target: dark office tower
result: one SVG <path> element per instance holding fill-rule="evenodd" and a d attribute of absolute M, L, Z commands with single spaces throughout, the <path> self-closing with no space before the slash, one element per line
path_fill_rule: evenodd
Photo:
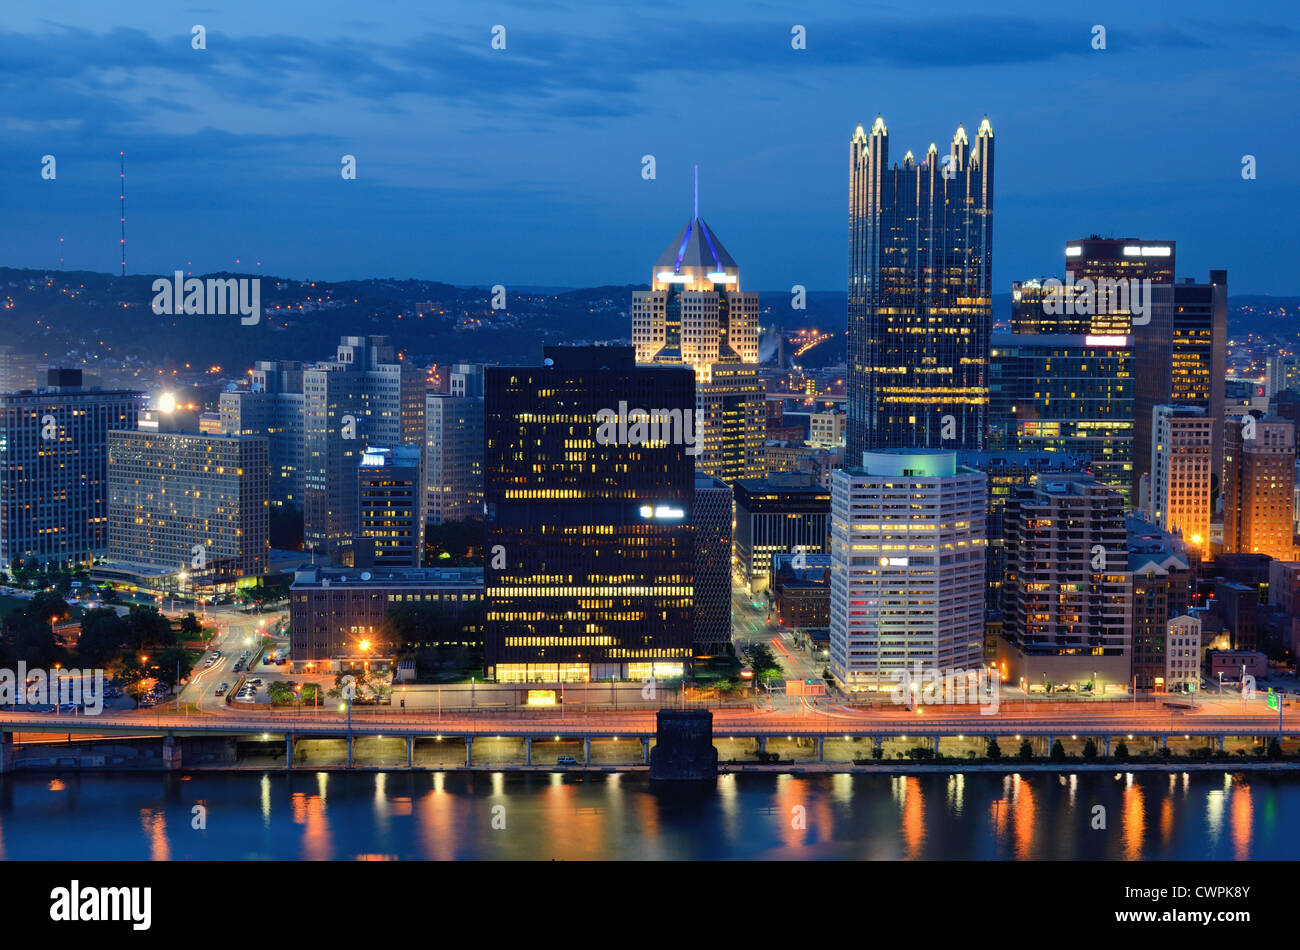
<path fill-rule="evenodd" d="M 695 477 L 692 517 L 695 550 L 694 571 L 694 647 L 697 655 L 709 655 L 723 652 L 731 642 L 731 562 L 732 540 L 732 489 L 718 477 L 697 473 Z"/>
<path fill-rule="evenodd" d="M 1180 283 L 1154 287 L 1149 325 L 1134 327 L 1135 357 L 1135 398 L 1134 487 L 1151 471 L 1150 444 L 1153 407 L 1163 404 L 1201 406 L 1215 420 L 1224 418 L 1224 382 L 1226 367 L 1226 332 L 1227 286 L 1226 270 L 1211 270 L 1209 283 L 1198 284 L 1189 279 Z M 1217 498 L 1223 476 L 1223 431 L 1216 425 L 1212 434 L 1212 494 Z"/>
<path fill-rule="evenodd" d="M 108 432 L 136 429 L 144 395 L 138 391 L 83 389 L 81 371 L 52 369 L 45 388 L 0 395 L 0 566 L 8 570 L 16 559 L 29 563 L 87 563 L 93 555 L 105 555 L 109 542 Z"/>
<path fill-rule="evenodd" d="M 1055 315 L 1056 328 L 1042 331 L 1079 334 L 1126 335 L 1134 332 L 1133 327 L 1144 325 L 1150 314 L 1144 281 L 1150 281 L 1151 286 L 1173 284 L 1175 272 L 1175 242 L 1101 238 L 1095 235 L 1088 238 L 1069 241 L 1066 247 L 1066 291 L 1061 303 L 1061 312 Z M 1137 291 L 1132 281 L 1139 282 Z"/>
<path fill-rule="evenodd" d="M 1035 278 L 1029 280 L 1012 283 L 1011 334 L 1036 334 L 1058 332 L 1056 318 L 1047 313 L 1050 308 L 1048 299 L 1053 290 L 1048 278 Z"/>
<path fill-rule="evenodd" d="M 545 347 L 542 367 L 488 367 L 485 382 L 485 500 L 487 509 L 485 658 L 489 677 L 501 682 L 553 682 L 677 677 L 686 672 L 693 654 L 692 582 L 695 552 L 691 520 L 696 433 L 685 428 L 693 423 L 696 377 L 689 366 L 637 365 L 633 347 Z"/>
<path fill-rule="evenodd" d="M 995 450 L 1057 453 L 1085 459 L 1098 481 L 1128 497 L 1131 483 L 1134 421 L 1133 349 L 1131 336 L 1053 333 L 998 334 L 991 337 L 989 432 L 990 447 Z"/>
<path fill-rule="evenodd" d="M 848 363 L 846 460 L 857 466 L 863 451 L 893 448 L 982 449 L 988 397 L 987 363 L 992 312 L 993 133 L 987 117 L 980 123 L 974 148 L 960 126 L 942 161 L 933 143 L 919 164 L 909 150 L 900 166 L 889 166 L 888 137 L 883 120 L 878 116 L 869 134 L 859 125 L 850 144 L 849 213 Z"/>

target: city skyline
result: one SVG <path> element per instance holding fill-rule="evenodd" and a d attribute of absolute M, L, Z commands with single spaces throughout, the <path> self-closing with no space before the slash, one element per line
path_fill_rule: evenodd
<path fill-rule="evenodd" d="M 888 7 L 864 15 L 846 7 L 808 18 L 770 6 L 737 21 L 709 4 L 631 29 L 626 13 L 519 4 L 491 14 L 451 9 L 434 22 L 376 10 L 328 27 L 293 3 L 269 11 L 236 2 L 229 10 L 143 8 L 125 24 L 81 2 L 53 3 L 39 17 L 15 12 L 0 36 L 0 47 L 24 72 L 4 74 L 14 108 L 0 151 L 0 179 L 12 217 L 0 247 L 6 265 L 117 271 L 119 152 L 127 153 L 127 273 L 235 270 L 327 279 L 390 276 L 526 286 L 584 286 L 641 281 L 645 260 L 690 209 L 693 165 L 701 166 L 701 215 L 729 237 L 730 252 L 747 262 L 751 287 L 838 290 L 846 285 L 840 151 L 856 127 L 882 113 L 901 152 L 922 154 L 935 132 L 987 114 L 998 131 L 1004 186 L 999 198 L 999 249 L 992 287 L 1055 271 L 1064 241 L 1083 235 L 1172 234 L 1187 274 L 1226 267 L 1243 293 L 1300 293 L 1286 266 L 1284 238 L 1297 201 L 1281 171 L 1299 133 L 1275 119 L 1296 96 L 1296 71 L 1278 61 L 1296 30 L 1285 22 L 1218 22 L 1210 4 L 1193 4 L 1178 26 L 1103 2 L 1082 19 L 1043 18 L 1030 3 L 1009 0 L 978 16 L 945 2 L 928 19 L 903 21 Z M 1117 115 L 1098 135 L 1115 138 L 1106 162 L 1094 162 L 1070 115 Z M 700 86 L 728 109 L 706 117 L 677 102 Z M 357 178 L 344 181 L 338 171 L 343 155 L 356 157 Z M 42 179 L 44 155 L 57 160 L 57 178 Z M 191 48 L 193 25 L 205 27 L 205 49 Z M 492 49 L 493 26 L 505 27 L 505 49 Z M 1257 161 L 1257 178 L 1241 177 L 1246 154 Z M 702 40 L 725 22 L 729 43 Z M 1106 49 L 1093 49 L 1095 26 L 1106 27 Z M 646 155 L 654 156 L 655 179 L 642 178 Z M 793 48 L 795 26 L 804 28 L 804 49 Z M 1276 65 L 1268 85 L 1250 78 Z M 509 254 L 501 254 L 500 233 L 512 234 Z M 950 66 L 936 52 L 957 51 Z"/>

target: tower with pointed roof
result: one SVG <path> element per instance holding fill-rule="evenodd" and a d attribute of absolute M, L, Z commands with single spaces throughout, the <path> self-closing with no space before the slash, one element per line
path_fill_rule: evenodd
<path fill-rule="evenodd" d="M 695 372 L 701 450 L 696 459 L 696 471 L 728 481 L 764 476 L 765 389 L 758 375 L 758 293 L 741 291 L 739 267 L 716 234 L 699 215 L 697 187 L 695 213 L 655 262 L 649 291 L 633 292 L 632 333 L 637 362 L 692 366 Z"/>
<path fill-rule="evenodd" d="M 877 116 L 869 132 L 858 124 L 850 142 L 848 334 L 849 351 L 846 459 L 857 460 L 862 452 L 895 448 L 982 449 L 987 419 L 991 284 L 993 185 L 993 131 L 987 116 L 979 125 L 973 146 L 964 128 L 959 125 L 945 156 L 932 143 L 919 163 L 909 150 L 902 165 L 889 166 L 889 136 L 883 117 Z"/>

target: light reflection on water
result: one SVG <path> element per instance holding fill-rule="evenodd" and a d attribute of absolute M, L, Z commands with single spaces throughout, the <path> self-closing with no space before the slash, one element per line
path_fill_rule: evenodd
<path fill-rule="evenodd" d="M 713 789 L 667 790 L 652 787 L 643 774 L 594 775 L 477 773 L 267 773 L 197 773 L 183 777 L 115 775 L 8 776 L 0 780 L 0 857 L 13 860 L 59 857 L 101 859 L 531 859 L 1004 859 L 1123 860 L 1291 858 L 1300 844 L 1300 776 L 1259 773 L 1081 773 L 870 775 L 723 775 Z M 191 808 L 206 805 L 206 829 L 192 828 Z"/>

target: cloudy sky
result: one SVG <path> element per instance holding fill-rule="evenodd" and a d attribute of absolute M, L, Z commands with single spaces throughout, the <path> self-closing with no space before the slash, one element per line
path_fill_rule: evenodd
<path fill-rule="evenodd" d="M 576 286 L 647 281 L 652 263 L 691 214 L 691 165 L 701 167 L 701 212 L 740 264 L 747 289 L 845 288 L 848 141 L 856 124 L 884 114 L 895 160 L 991 117 L 996 139 L 995 283 L 1062 271 L 1065 240 L 1090 234 L 1177 240 L 1180 274 L 1205 279 L 1211 267 L 1227 267 L 1233 293 L 1300 293 L 1296 252 L 1300 14 L 1292 4 L 1187 0 L 1167 3 L 932 0 L 924 4 L 851 2 L 451 3 L 396 0 L 227 0 L 211 5 L 143 0 L 46 0 L 0 8 L 0 265 L 89 269 L 117 270 L 119 151 L 127 153 L 128 269 L 133 272 L 231 269 L 326 279 L 389 276 L 476 283 Z M 344 154 L 356 156 L 356 180 L 339 175 Z M 791 49 L 794 25 L 805 26 L 807 49 Z M 57 178 L 41 178 L 44 155 L 55 155 Z M 192 49 L 193 26 L 206 28 L 206 50 Z M 1241 178 L 1245 154 L 1256 159 L 1257 179 Z M 1094 25 L 1106 29 L 1106 50 L 1092 49 Z M 644 155 L 655 156 L 656 179 L 642 178 Z M 496 25 L 505 27 L 505 50 L 491 48 Z"/>

